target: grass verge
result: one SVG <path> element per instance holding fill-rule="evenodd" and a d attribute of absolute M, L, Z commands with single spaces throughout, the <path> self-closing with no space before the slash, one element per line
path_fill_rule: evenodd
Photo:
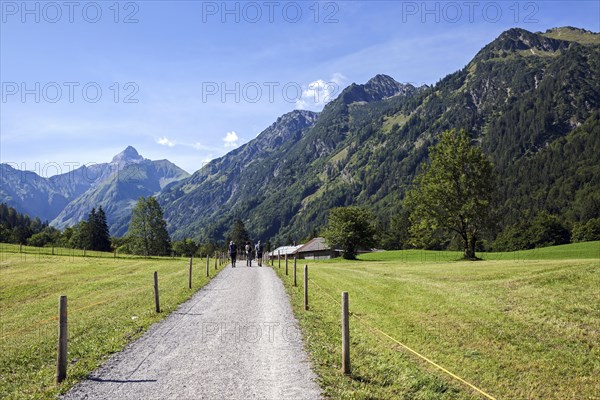
<path fill-rule="evenodd" d="M 284 282 L 304 334 L 306 345 L 326 395 L 330 398 L 351 399 L 399 398 L 408 399 L 476 399 L 485 397 L 403 349 L 373 328 L 383 331 L 498 399 L 511 398 L 544 399 L 598 399 L 600 385 L 595 377 L 600 376 L 600 259 L 597 255 L 600 241 L 523 252 L 516 260 L 509 252 L 484 255 L 487 260 L 475 262 L 445 261 L 443 252 L 436 256 L 430 251 L 428 261 L 422 261 L 418 251 L 378 253 L 361 256 L 362 260 L 353 262 L 334 260 L 327 262 L 309 261 L 309 311 L 303 311 L 302 269 L 298 267 L 298 288 L 292 287 L 292 272 L 285 276 L 285 268 L 274 267 Z M 341 362 L 340 294 L 343 290 L 350 293 L 352 375 L 347 377 L 340 374 Z"/>
<path fill-rule="evenodd" d="M 99 366 L 113 353 L 122 350 L 126 344 L 139 337 L 152 324 L 163 318 L 208 282 L 204 272 L 205 262 L 199 260 L 194 271 L 192 290 L 188 289 L 188 260 L 167 258 L 147 259 L 114 259 L 109 254 L 92 257 L 62 256 L 43 254 L 20 254 L 8 245 L 1 245 L 0 262 L 0 399 L 49 399 L 67 391 L 73 384 L 82 379 Z M 56 354 L 58 297 L 68 295 L 69 344 L 68 357 L 68 379 L 57 387 L 54 382 Z M 158 271 L 161 314 L 155 314 L 153 291 L 153 271 Z M 211 261 L 211 275 L 214 275 L 214 265 Z"/>

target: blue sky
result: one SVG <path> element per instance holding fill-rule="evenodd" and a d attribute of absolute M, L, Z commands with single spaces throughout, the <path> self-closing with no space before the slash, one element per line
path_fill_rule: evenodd
<path fill-rule="evenodd" d="M 262 1 L 252 2 L 172 1 L 24 2 L 0 1 L 0 79 L 2 83 L 0 125 L 0 161 L 45 175 L 68 171 L 73 166 L 107 161 L 130 144 L 148 159 L 168 159 L 190 172 L 255 137 L 279 116 L 296 108 L 319 110 L 344 87 L 353 82 L 364 83 L 378 73 L 388 74 L 403 83 L 431 84 L 466 65 L 479 50 L 509 27 L 520 27 L 532 31 L 544 31 L 551 27 L 571 25 L 598 32 L 600 28 L 600 1 L 471 1 L 440 2 L 404 1 Z"/>

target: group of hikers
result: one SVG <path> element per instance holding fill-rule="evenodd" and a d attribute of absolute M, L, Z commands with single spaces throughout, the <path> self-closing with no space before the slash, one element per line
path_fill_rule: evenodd
<path fill-rule="evenodd" d="M 246 242 L 244 249 L 246 256 L 246 266 L 250 267 L 255 254 L 259 267 L 262 267 L 263 250 L 263 246 L 260 239 L 254 247 L 253 247 L 250 242 Z M 234 241 L 231 241 L 229 245 L 229 255 L 231 259 L 232 267 L 236 268 L 236 263 L 238 251 L 238 247 Z"/>

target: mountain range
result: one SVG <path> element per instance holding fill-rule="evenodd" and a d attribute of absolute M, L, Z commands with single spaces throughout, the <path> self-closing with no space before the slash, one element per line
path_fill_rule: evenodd
<path fill-rule="evenodd" d="M 387 75 L 377 75 L 364 84 L 350 84 L 319 113 L 297 110 L 283 115 L 251 141 L 206 165 L 190 176 L 169 162 L 144 160 L 130 147 L 90 180 L 60 176 L 45 179 L 32 175 L 23 180 L 9 166 L 1 179 L 0 200 L 16 207 L 20 211 L 51 220 L 53 225 L 63 227 L 74 223 L 88 212 L 88 207 L 102 204 L 107 212 L 112 234 L 120 235 L 125 232 L 132 204 L 139 195 L 156 194 L 164 210 L 170 232 L 175 239 L 189 237 L 204 241 L 222 241 L 235 219 L 241 218 L 254 238 L 270 238 L 279 243 L 306 237 L 325 223 L 327 211 L 332 207 L 357 204 L 370 207 L 386 230 L 392 217 L 402 212 L 402 200 L 415 175 L 427 160 L 428 147 L 436 143 L 439 134 L 448 129 L 466 129 L 494 163 L 498 179 L 498 203 L 503 219 L 501 228 L 512 225 L 543 211 L 558 215 L 566 225 L 600 217 L 600 34 L 566 26 L 535 33 L 520 29 L 510 29 L 479 51 L 464 68 L 443 78 L 434 85 L 417 87 L 400 83 Z"/>
<path fill-rule="evenodd" d="M 536 34 L 522 29 L 509 29 L 480 51 L 468 65 L 431 86 L 415 87 L 398 83 L 389 76 L 377 75 L 364 85 L 352 84 L 318 114 L 296 111 L 283 116 L 251 142 L 213 162 L 191 176 L 167 188 L 160 195 L 171 231 L 177 237 L 189 236 L 204 240 L 221 240 L 234 219 L 241 218 L 252 233 L 259 237 L 274 237 L 277 242 L 299 240 L 324 224 L 327 210 L 332 207 L 357 204 L 371 207 L 384 225 L 401 210 L 402 197 L 427 157 L 427 149 L 445 129 L 463 128 L 470 132 L 495 163 L 498 176 L 499 203 L 507 225 L 543 210 L 557 214 L 569 224 L 600 215 L 599 127 L 598 114 L 600 107 L 600 35 L 575 28 L 559 28 Z M 269 146 L 274 137 L 285 139 L 277 148 Z"/>
<path fill-rule="evenodd" d="M 33 172 L 18 170 L 7 164 L 0 164 L 0 201 L 25 213 L 50 222 L 54 226 L 61 229 L 73 225 L 86 218 L 92 207 L 102 206 L 106 213 L 111 235 L 121 236 L 126 233 L 129 223 L 132 207 L 140 196 L 156 195 L 169 183 L 188 177 L 188 173 L 167 160 L 151 161 L 142 157 L 133 147 L 129 146 L 109 162 L 80 167 L 71 171 L 48 178 L 44 178 Z"/>

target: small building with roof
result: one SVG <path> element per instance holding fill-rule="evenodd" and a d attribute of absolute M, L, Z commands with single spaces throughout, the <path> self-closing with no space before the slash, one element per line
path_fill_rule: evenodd
<path fill-rule="evenodd" d="M 274 259 L 278 257 L 279 256 L 283 258 L 287 255 L 288 258 L 292 258 L 296 255 L 297 257 L 297 253 L 298 249 L 302 247 L 304 245 L 297 245 L 295 246 L 281 246 L 273 250 L 272 252 L 268 253 L 268 257 Z M 299 255 L 298 258 L 300 258 Z"/>
<path fill-rule="evenodd" d="M 342 252 L 341 250 L 331 249 L 327 244 L 325 239 L 321 237 L 317 237 L 312 239 L 308 242 L 300 247 L 297 251 L 298 258 L 307 259 L 329 259 L 334 258 L 340 256 Z"/>

